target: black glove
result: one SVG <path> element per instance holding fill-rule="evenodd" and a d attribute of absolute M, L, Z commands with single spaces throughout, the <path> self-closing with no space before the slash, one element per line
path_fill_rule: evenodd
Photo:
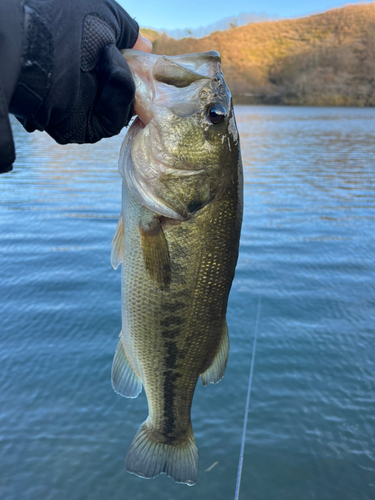
<path fill-rule="evenodd" d="M 119 49 L 132 48 L 137 41 L 139 26 L 114 0 L 24 0 L 25 27 L 23 57 L 21 74 L 10 104 L 10 112 L 16 115 L 27 131 L 44 130 L 60 144 L 96 142 L 103 138 L 118 134 L 124 126 L 128 124 L 132 116 L 135 88 L 131 73 Z"/>

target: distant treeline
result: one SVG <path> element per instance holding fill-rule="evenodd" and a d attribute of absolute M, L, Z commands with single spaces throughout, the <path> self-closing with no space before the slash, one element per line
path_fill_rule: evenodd
<path fill-rule="evenodd" d="M 254 23 L 214 33 L 204 38 L 185 38 L 178 40 L 148 29 L 144 32 L 153 42 L 153 51 L 158 54 L 170 55 L 217 50 L 221 56 L 224 75 L 236 103 L 292 104 L 323 106 L 327 105 L 348 106 L 375 106 L 375 2 L 365 4 L 351 5 L 304 18 Z"/>
<path fill-rule="evenodd" d="M 170 37 L 177 39 L 188 37 L 201 38 L 205 36 L 209 36 L 212 32 L 228 30 L 233 28 L 251 23 L 260 22 L 271 20 L 278 19 L 278 16 L 270 16 L 265 13 L 241 13 L 237 16 L 229 16 L 206 26 L 202 26 L 194 29 L 176 29 L 162 30 L 159 34 L 163 33 Z"/>

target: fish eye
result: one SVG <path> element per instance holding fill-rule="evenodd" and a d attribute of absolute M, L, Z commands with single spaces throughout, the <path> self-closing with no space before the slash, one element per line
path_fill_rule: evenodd
<path fill-rule="evenodd" d="M 206 111 L 206 115 L 208 119 L 211 123 L 216 125 L 217 124 L 221 122 L 226 114 L 226 110 L 225 109 L 222 105 L 218 103 L 214 103 L 214 104 L 209 105 Z"/>

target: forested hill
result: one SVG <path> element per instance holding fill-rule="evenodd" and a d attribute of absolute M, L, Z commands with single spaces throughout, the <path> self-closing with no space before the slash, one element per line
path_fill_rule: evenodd
<path fill-rule="evenodd" d="M 214 33 L 201 39 L 189 38 L 177 40 L 150 30 L 145 30 L 144 34 L 152 39 L 155 53 L 170 55 L 217 50 L 221 56 L 224 75 L 236 102 L 255 103 L 322 105 L 375 106 L 375 1 L 371 3 L 352 5 L 303 18 L 255 23 Z"/>

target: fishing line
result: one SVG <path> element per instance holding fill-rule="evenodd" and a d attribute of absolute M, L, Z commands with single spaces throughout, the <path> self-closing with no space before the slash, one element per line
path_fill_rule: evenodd
<path fill-rule="evenodd" d="M 238 500 L 239 498 L 240 487 L 242 474 L 243 463 L 245 443 L 248 416 L 251 390 L 255 357 L 257 336 L 258 328 L 259 315 L 260 311 L 261 297 L 259 296 L 258 306 L 257 313 L 255 329 L 254 337 L 252 354 L 252 358 L 250 370 L 248 387 L 246 403 L 244 420 L 242 436 L 241 446 L 238 469 L 237 480 L 234 500 Z"/>

